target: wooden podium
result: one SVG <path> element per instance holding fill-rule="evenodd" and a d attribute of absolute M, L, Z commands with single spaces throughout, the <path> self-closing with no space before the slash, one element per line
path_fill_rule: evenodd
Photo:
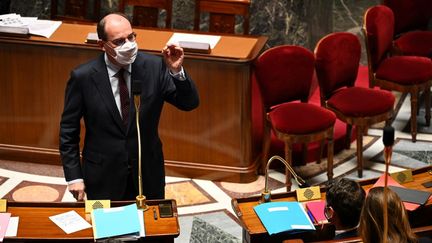
<path fill-rule="evenodd" d="M 55 215 L 73 210 L 87 220 L 90 221 L 90 214 L 85 215 L 84 202 L 68 203 L 59 203 L 9 202 L 7 212 L 11 213 L 11 217 L 18 216 L 19 218 L 18 232 L 16 237 L 8 237 L 3 240 L 6 242 L 47 241 L 55 242 L 59 241 L 90 242 L 94 241 L 92 228 L 79 231 L 71 234 L 67 234 L 49 219 L 49 217 Z M 175 200 L 148 200 L 149 210 L 144 212 L 145 237 L 139 240 L 143 242 L 174 242 L 174 240 L 180 233 L 176 202 Z M 159 218 L 158 204 L 162 202 L 167 202 L 172 204 L 173 212 L 173 217 L 167 218 Z M 122 202 L 111 202 L 111 207 L 121 206 L 135 203 L 135 201 L 126 201 Z M 154 219 L 153 209 L 155 209 L 158 217 Z"/>
<path fill-rule="evenodd" d="M 253 209 L 253 207 L 259 204 L 260 196 L 246 198 L 232 199 L 232 207 L 243 229 L 243 242 L 253 243 L 254 242 L 264 242 L 268 243 L 273 242 L 280 242 L 287 239 L 301 239 L 306 242 L 323 241 L 332 239 L 334 235 L 334 227 L 328 224 L 324 225 L 316 225 L 317 230 L 312 233 L 290 234 L 269 235 L 256 214 Z M 415 228 L 432 225 L 432 200 L 430 199 L 425 206 L 423 206 L 413 211 L 409 211 L 409 217 L 412 228 Z M 432 188 L 426 188 L 421 184 L 432 180 L 432 165 L 424 168 L 413 171 L 413 181 L 402 184 L 403 186 L 408 188 L 432 192 Z M 296 191 L 290 191 L 292 192 L 273 194 L 272 197 L 272 201 L 296 201 Z M 366 190 L 372 187 L 378 178 L 361 181 L 360 183 L 363 187 Z M 321 188 L 321 198 L 325 201 L 325 188 Z M 429 233 L 431 233 L 431 227 L 428 227 Z"/>

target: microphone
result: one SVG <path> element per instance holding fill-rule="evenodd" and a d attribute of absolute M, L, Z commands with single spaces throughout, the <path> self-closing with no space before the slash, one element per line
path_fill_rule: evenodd
<path fill-rule="evenodd" d="M 388 204 L 387 199 L 388 197 L 387 192 L 388 194 L 388 186 L 387 188 L 388 182 L 388 169 L 391 161 L 392 149 L 394 142 L 394 135 L 395 131 L 393 127 L 391 126 L 385 126 L 383 130 L 383 143 L 385 147 L 384 150 L 385 167 L 384 192 L 383 217 L 384 221 L 383 234 L 383 243 L 387 243 L 388 229 Z"/>
<path fill-rule="evenodd" d="M 141 81 L 139 80 L 134 80 L 131 84 L 131 90 L 134 97 L 134 102 L 136 117 L 137 138 L 138 144 L 138 176 L 139 194 L 136 198 L 136 203 L 138 208 L 143 210 L 144 211 L 148 210 L 148 205 L 146 205 L 146 197 L 143 195 L 142 182 L 141 149 L 141 140 L 140 135 L 139 116 L 140 100 L 141 90 Z"/>
<path fill-rule="evenodd" d="M 140 104 L 140 97 L 142 90 L 141 84 L 141 80 L 133 80 L 132 85 L 131 83 L 131 88 L 132 94 L 134 97 L 134 101 L 136 110 L 139 110 Z"/>
<path fill-rule="evenodd" d="M 300 188 L 305 188 L 310 186 L 306 181 L 296 174 L 292 167 L 288 164 L 288 162 L 281 157 L 276 155 L 277 156 L 272 156 L 268 161 L 265 170 L 265 187 L 263 192 L 262 193 L 261 198 L 261 202 L 269 202 L 271 199 L 271 194 L 269 190 L 268 189 L 268 173 L 270 165 L 274 160 L 278 160 L 282 162 L 291 174 L 296 182 L 297 182 Z"/>
<path fill-rule="evenodd" d="M 395 131 L 393 127 L 391 126 L 385 126 L 383 130 L 383 143 L 385 147 L 384 150 L 384 156 L 385 162 L 387 165 L 390 164 L 392 153 L 392 149 L 394 142 L 394 135 Z"/>

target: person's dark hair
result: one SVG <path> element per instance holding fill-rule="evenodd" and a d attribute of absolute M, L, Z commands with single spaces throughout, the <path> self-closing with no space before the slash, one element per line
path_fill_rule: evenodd
<path fill-rule="evenodd" d="M 114 14 L 119 15 L 123 17 L 130 22 L 129 18 L 123 13 L 121 12 L 114 12 L 116 13 L 111 13 L 106 15 L 98 22 L 97 29 L 98 38 L 102 40 L 107 41 L 107 36 L 105 30 L 105 18 L 107 15 Z"/>
<path fill-rule="evenodd" d="M 354 227 L 358 225 L 362 208 L 364 201 L 365 197 L 365 193 L 364 189 L 360 186 L 358 182 L 345 178 L 339 178 L 329 182 L 327 186 L 326 197 L 327 206 L 331 206 L 335 212 L 336 212 L 341 223 L 342 224 L 347 227 Z"/>

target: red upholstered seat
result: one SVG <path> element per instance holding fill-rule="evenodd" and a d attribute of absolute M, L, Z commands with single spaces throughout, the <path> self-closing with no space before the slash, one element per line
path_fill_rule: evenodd
<path fill-rule="evenodd" d="M 279 139 L 284 141 L 285 149 L 285 158 L 288 163 L 292 165 L 292 150 L 293 144 L 302 143 L 304 150 L 308 143 L 319 141 L 323 142 L 327 139 L 327 156 L 328 160 L 327 171 L 327 175 L 330 180 L 333 176 L 333 129 L 336 119 L 335 115 L 331 112 L 321 107 L 307 103 L 309 98 L 314 71 L 314 56 L 310 51 L 302 47 L 296 46 L 285 45 L 275 47 L 268 50 L 261 54 L 256 61 L 254 67 L 254 73 L 262 99 L 264 124 L 262 162 L 261 170 L 265 169 L 269 157 L 271 129 Z M 291 188 L 291 174 L 286 169 L 286 179 L 287 191 Z"/>
<path fill-rule="evenodd" d="M 335 108 L 345 115 L 352 117 L 360 117 L 373 116 L 381 114 L 389 111 L 389 108 L 393 107 L 395 100 L 394 95 L 390 92 L 382 90 L 374 90 L 369 88 L 359 87 L 353 87 L 349 88 L 340 90 L 330 97 L 327 101 L 328 105 Z"/>
<path fill-rule="evenodd" d="M 348 137 L 351 133 L 352 126 L 356 126 L 357 144 L 358 175 L 362 178 L 363 158 L 362 160 L 363 147 L 362 140 L 363 132 L 367 130 L 369 126 L 375 123 L 388 120 L 392 116 L 395 99 L 391 92 L 361 87 L 354 87 L 357 76 L 361 52 L 361 47 L 358 37 L 350 33 L 340 32 L 327 35 L 320 40 L 315 48 L 316 70 L 321 93 L 321 104 L 334 112 L 339 119 L 347 123 L 347 131 Z M 349 148 L 351 139 L 347 139 L 346 147 Z"/>
<path fill-rule="evenodd" d="M 269 117 L 274 129 L 281 133 L 294 134 L 301 134 L 314 133 L 319 132 L 328 128 L 332 126 L 335 122 L 336 117 L 334 113 L 330 111 L 322 109 L 319 106 L 311 105 L 307 103 L 287 103 L 279 106 L 273 110 L 268 113 Z M 314 117 L 318 117 L 321 119 L 310 119 Z"/>
<path fill-rule="evenodd" d="M 421 56 L 428 57 L 432 58 L 432 31 L 412 31 L 414 32 L 409 32 L 402 35 L 394 41 L 395 43 L 395 47 L 400 54 L 406 55 Z"/>
<path fill-rule="evenodd" d="M 394 15 L 394 44 L 397 54 L 432 57 L 432 31 L 427 31 L 428 22 L 429 22 L 432 16 L 432 0 L 383 0 L 383 4 L 391 9 Z"/>
<path fill-rule="evenodd" d="M 430 91 L 432 76 L 432 62 L 429 58 L 425 58 L 412 56 L 389 56 L 392 46 L 392 39 L 394 35 L 394 16 L 391 9 L 383 5 L 379 5 L 370 8 L 365 12 L 363 29 L 365 36 L 368 58 L 369 74 L 370 86 L 377 85 L 382 88 L 406 93 L 410 93 L 411 105 L 411 131 L 412 141 L 415 142 L 417 133 L 417 120 L 418 98 L 419 92 L 424 91 L 424 96 L 426 113 L 425 118 L 427 127 L 430 123 Z"/>
<path fill-rule="evenodd" d="M 376 69 L 376 78 L 386 80 L 390 80 L 393 82 L 403 85 L 419 84 L 427 82 L 432 78 L 431 60 L 429 58 L 416 56 L 393 56 L 393 57 L 384 59 Z"/>

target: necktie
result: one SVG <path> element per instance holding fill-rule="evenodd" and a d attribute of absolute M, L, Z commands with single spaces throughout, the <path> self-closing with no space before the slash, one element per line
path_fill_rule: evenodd
<path fill-rule="evenodd" d="M 127 126 L 128 122 L 129 113 L 129 109 L 130 103 L 129 94 L 126 82 L 124 78 L 124 70 L 122 67 L 117 74 L 117 75 L 119 82 L 120 99 L 121 107 L 121 113 L 124 125 Z"/>

